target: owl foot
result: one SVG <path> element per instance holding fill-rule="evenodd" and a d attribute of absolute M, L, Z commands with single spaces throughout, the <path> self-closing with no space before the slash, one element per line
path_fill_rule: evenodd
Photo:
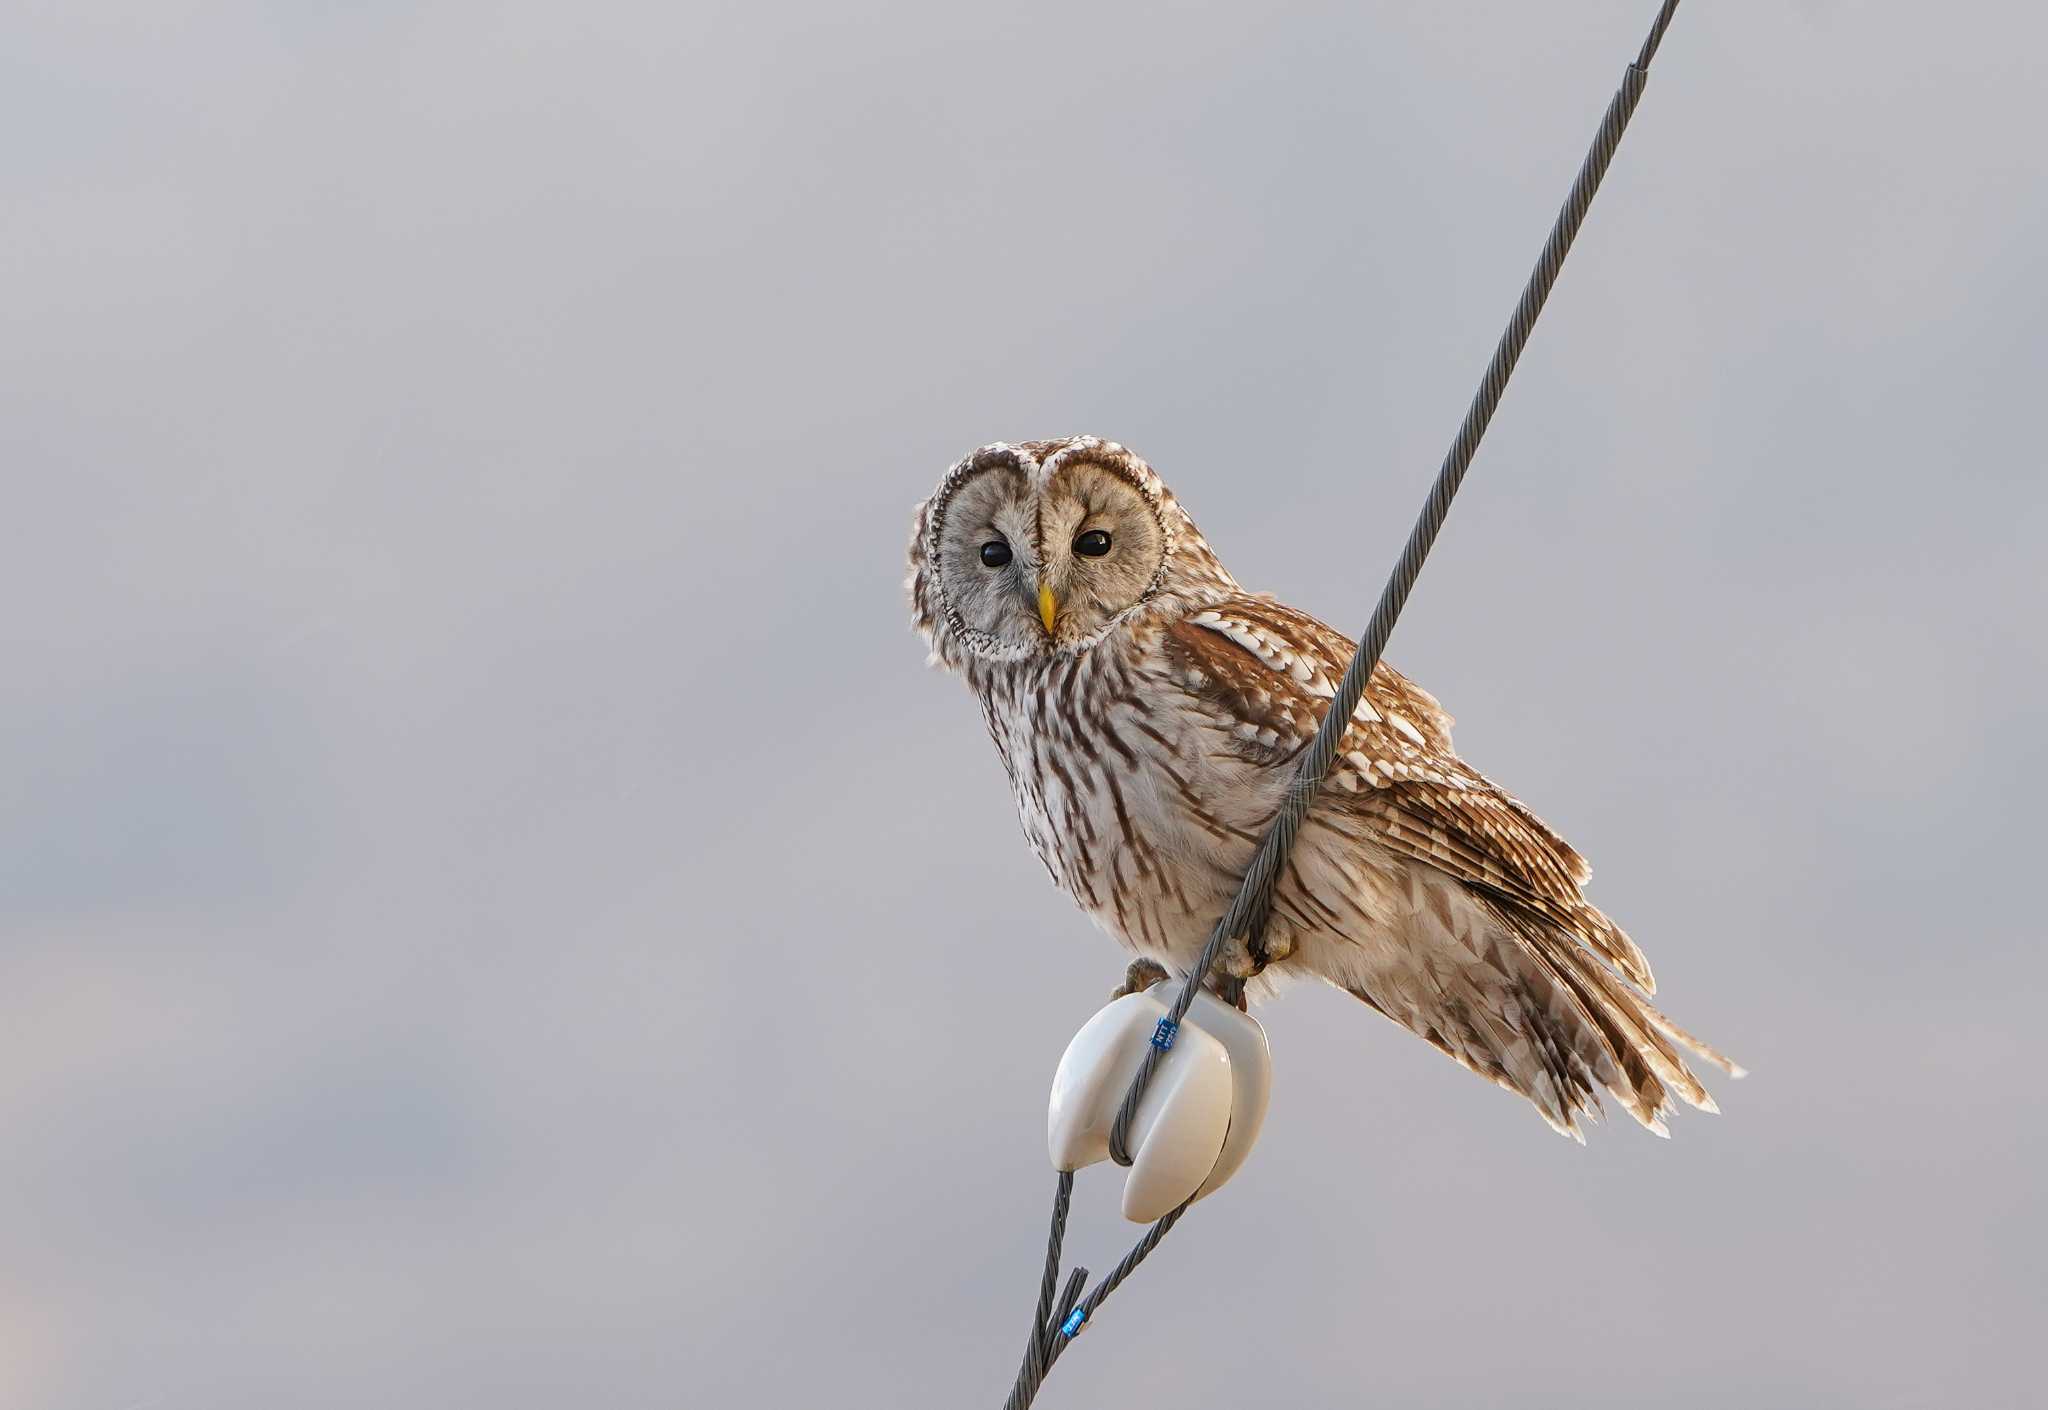
<path fill-rule="evenodd" d="M 1208 989 L 1225 1003 L 1234 1006 L 1239 1012 L 1248 1013 L 1248 1000 L 1245 979 L 1222 974 L 1212 974 L 1207 984 Z"/>
<path fill-rule="evenodd" d="M 1129 963 L 1123 982 L 1109 997 L 1113 1000 L 1144 991 L 1172 976 L 1164 966 L 1149 958 L 1140 958 Z M 1248 1012 L 1245 981 L 1219 972 L 1211 975 L 1205 986 L 1221 1000 L 1243 1012 Z"/>
<path fill-rule="evenodd" d="M 1157 983 L 1169 977 L 1168 971 L 1158 962 L 1148 958 L 1140 958 L 1129 963 L 1122 985 L 1111 994 L 1111 1000 L 1142 992 Z"/>

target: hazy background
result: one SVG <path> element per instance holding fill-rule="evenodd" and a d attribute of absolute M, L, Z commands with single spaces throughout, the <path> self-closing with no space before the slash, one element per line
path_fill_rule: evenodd
<path fill-rule="evenodd" d="M 1042 1106 L 1054 1059 L 1122 966 L 1031 860 L 970 698 L 922 666 L 899 587 L 910 510 L 953 458 L 983 441 L 1090 431 L 1126 441 L 1163 471 L 1240 577 L 1355 630 L 1361 624 L 1652 2 L 1281 5 L 46 3 L 8 5 L 0 36 L 0 1405 L 38 1410 L 996 1405 L 1010 1382 L 1033 1296 L 1048 1193 Z M 1190 1219 L 1061 1365 L 1041 1405 L 1514 1407 L 2034 1406 L 2047 1292 L 2039 1022 L 2048 496 L 2037 429 L 2048 350 L 2048 20 L 2035 5 L 1695 3 L 1682 7 L 1637 121 L 1390 653 L 1459 715 L 1462 752 L 1530 800 L 1596 861 L 1595 896 L 1646 944 L 1673 1012 L 1756 1069 L 1664 1143 L 1612 1122 L 1583 1150 L 1346 997 L 1303 990 L 1264 1011 L 1280 1065 L 1273 1117 L 1252 1164 Z M 1083 1176 L 1073 1251 L 1102 1270 L 1129 1240 L 1104 1171 Z"/>

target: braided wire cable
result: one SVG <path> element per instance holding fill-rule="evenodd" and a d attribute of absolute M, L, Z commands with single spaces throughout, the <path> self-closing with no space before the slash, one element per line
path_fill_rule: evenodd
<path fill-rule="evenodd" d="M 1148 1256 L 1193 1203 L 1191 1198 L 1155 1222 L 1109 1274 L 1084 1298 L 1079 1298 L 1079 1286 L 1085 1282 L 1086 1269 L 1075 1269 L 1059 1302 L 1047 1313 L 1048 1301 L 1042 1300 L 1032 1342 L 1004 1410 L 1027 1410 L 1054 1363 L 1097 1309 Z M 1043 1288 L 1049 1291 L 1058 1255 L 1057 1235 L 1049 1255 L 1048 1278 Z M 1071 1172 L 1062 1172 L 1063 1188 L 1071 1190 Z"/>
<path fill-rule="evenodd" d="M 1168 1012 L 1166 1023 L 1178 1027 L 1231 937 L 1242 937 L 1255 955 L 1271 912 L 1273 892 L 1303 823 L 1330 769 L 1359 702 L 1443 523 L 1647 83 L 1648 71 L 1679 2 L 1664 0 L 1636 60 L 1628 66 L 1605 114 L 1381 596 L 1376 609 L 1229 907 L 1215 925 Z M 1066 1296 L 1051 1304 L 1073 1175 L 1062 1171 L 1034 1335 L 1005 1410 L 1025 1410 L 1074 1333 L 1159 1244 L 1192 1203 L 1192 1198 L 1157 1221 L 1092 1292 L 1076 1306 L 1072 1294 L 1081 1277 L 1070 1279 Z M 1150 1044 L 1117 1113 L 1110 1140 L 1111 1157 L 1120 1165 L 1130 1166 L 1129 1134 L 1147 1086 L 1172 1043 Z"/>
<path fill-rule="evenodd" d="M 1063 1170 L 1058 1173 L 1045 1262 L 1038 1302 L 1013 1398 L 1022 1393 L 1025 1397 L 1019 1404 L 1028 1405 L 1056 1355 L 1052 1347 L 1053 1335 L 1071 1306 L 1079 1282 L 1085 1282 L 1086 1270 L 1078 1267 L 1069 1280 L 1069 1293 L 1055 1301 L 1064 1236 L 1074 1180 L 1074 1172 Z"/>
<path fill-rule="evenodd" d="M 1256 951 L 1270 913 L 1274 888 L 1310 807 L 1333 762 L 1359 702 L 1459 488 L 1645 86 L 1648 72 L 1640 59 L 1628 67 L 1531 274 L 1358 647 L 1225 914 L 1218 921 L 1166 1016 L 1176 1024 L 1183 1019 L 1228 940 L 1239 935 Z M 1112 1157 L 1121 1165 L 1130 1165 L 1129 1133 L 1137 1107 L 1166 1049 L 1149 1048 L 1120 1108 L 1110 1139 Z M 1678 0 L 1666 0 L 1643 54 L 1653 54 Z"/>
<path fill-rule="evenodd" d="M 1192 1197 L 1157 1221 L 1119 1263 L 1087 1297 L 1080 1306 L 1084 1322 L 1145 1259 L 1179 1220 L 1193 1202 Z"/>

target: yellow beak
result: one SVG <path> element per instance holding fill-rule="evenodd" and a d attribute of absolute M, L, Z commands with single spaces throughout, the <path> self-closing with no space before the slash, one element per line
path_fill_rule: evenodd
<path fill-rule="evenodd" d="M 1056 598 L 1049 586 L 1041 583 L 1038 592 L 1038 607 L 1040 617 L 1048 634 L 1053 631 L 1057 612 Z"/>

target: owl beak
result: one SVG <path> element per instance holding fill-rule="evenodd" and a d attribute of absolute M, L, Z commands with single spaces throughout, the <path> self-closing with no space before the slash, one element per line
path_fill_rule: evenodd
<path fill-rule="evenodd" d="M 1049 585 L 1041 583 L 1038 590 L 1037 604 L 1040 618 L 1048 634 L 1053 633 L 1057 612 L 1057 605 L 1055 597 Z"/>

